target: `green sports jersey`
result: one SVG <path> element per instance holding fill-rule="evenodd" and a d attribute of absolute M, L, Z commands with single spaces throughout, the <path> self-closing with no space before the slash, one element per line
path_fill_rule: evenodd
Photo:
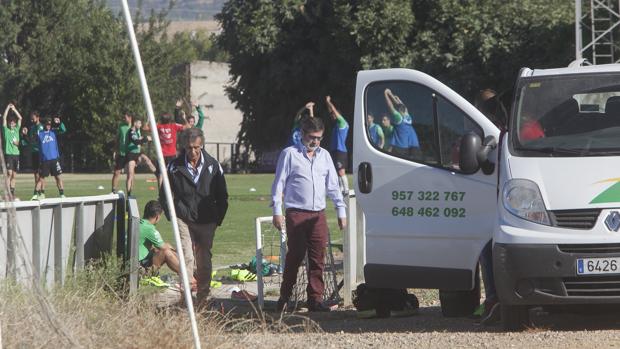
<path fill-rule="evenodd" d="M 30 149 L 32 153 L 38 153 L 39 151 L 38 133 L 44 130 L 44 126 L 41 122 L 31 126 L 28 132 L 28 144 Z"/>
<path fill-rule="evenodd" d="M 391 146 L 391 143 L 392 135 L 394 131 L 394 126 L 392 125 L 387 126 L 389 127 L 384 127 L 383 125 L 381 126 L 384 136 L 384 145 L 383 149 L 388 151 Z"/>
<path fill-rule="evenodd" d="M 163 246 L 164 242 L 160 234 L 156 229 L 154 225 L 147 221 L 148 220 L 141 219 L 140 222 L 139 247 L 139 260 L 143 260 L 148 256 L 149 252 L 152 247 L 159 248 Z"/>
<path fill-rule="evenodd" d="M 129 128 L 127 133 L 126 142 L 126 153 L 130 153 L 139 154 L 141 150 L 141 145 L 143 141 L 142 138 L 140 129 L 134 130 L 130 128 Z"/>
<path fill-rule="evenodd" d="M 118 143 L 118 152 L 120 156 L 124 156 L 126 155 L 127 147 L 127 133 L 130 127 L 128 124 L 121 124 L 118 129 L 117 135 Z"/>
<path fill-rule="evenodd" d="M 196 108 L 198 115 L 198 120 L 194 127 L 200 129 L 202 129 L 205 117 L 202 107 L 198 106 L 196 106 Z"/>
<path fill-rule="evenodd" d="M 6 155 L 20 155 L 19 147 L 20 137 L 20 124 L 18 123 L 16 127 L 12 128 L 7 127 L 3 125 L 3 135 L 5 144 L 4 145 L 4 151 Z"/>

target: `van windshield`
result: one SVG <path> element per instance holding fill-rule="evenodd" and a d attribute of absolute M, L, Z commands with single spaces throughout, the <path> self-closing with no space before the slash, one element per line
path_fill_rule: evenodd
<path fill-rule="evenodd" d="M 600 156 L 620 154 L 620 71 L 619 73 L 591 74 L 527 78 L 519 84 L 516 108 L 511 121 L 511 128 L 512 149 L 520 156 Z"/>

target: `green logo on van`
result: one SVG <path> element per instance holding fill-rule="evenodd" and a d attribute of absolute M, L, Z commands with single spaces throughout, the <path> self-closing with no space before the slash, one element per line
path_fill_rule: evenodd
<path fill-rule="evenodd" d="M 597 182 L 597 184 L 601 183 L 610 182 L 616 182 L 610 187 L 601 193 L 592 200 L 589 204 L 609 203 L 614 202 L 620 202 L 620 178 L 613 178 Z"/>

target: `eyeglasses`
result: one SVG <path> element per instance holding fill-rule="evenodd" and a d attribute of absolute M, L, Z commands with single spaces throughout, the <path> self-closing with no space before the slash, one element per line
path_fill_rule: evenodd
<path fill-rule="evenodd" d="M 306 137 L 311 141 L 315 141 L 320 142 L 323 138 L 323 136 L 313 136 L 306 134 L 304 134 L 304 137 Z"/>

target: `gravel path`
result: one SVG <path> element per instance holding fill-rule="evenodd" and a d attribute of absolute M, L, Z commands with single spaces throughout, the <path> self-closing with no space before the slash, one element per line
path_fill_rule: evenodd
<path fill-rule="evenodd" d="M 422 308 L 419 315 L 406 318 L 377 319 L 361 320 L 356 319 L 354 311 L 340 311 L 330 314 L 309 315 L 323 328 L 324 333 L 276 334 L 250 334 L 243 339 L 243 347 L 274 348 L 396 348 L 402 347 L 417 348 L 543 348 L 620 348 L 620 318 L 614 315 L 533 314 L 535 327 L 520 333 L 502 332 L 500 326 L 492 327 L 481 327 L 469 319 L 452 319 L 442 317 L 439 307 L 432 306 Z"/>
<path fill-rule="evenodd" d="M 286 334 L 278 333 L 254 333 L 245 335 L 236 343 L 224 342 L 223 348 L 253 347 L 258 348 L 396 348 L 404 347 L 417 348 L 533 348 L 620 348 L 620 318 L 616 313 L 581 315 L 566 313 L 548 314 L 539 309 L 532 310 L 531 314 L 534 325 L 531 329 L 519 333 L 503 332 L 500 325 L 488 327 L 477 325 L 473 320 L 465 318 L 443 318 L 436 296 L 436 291 L 417 291 L 422 305 L 418 315 L 404 318 L 372 319 L 357 319 L 355 309 L 343 309 L 330 313 L 300 313 L 316 322 L 323 332 Z M 296 320 L 288 320 L 288 324 L 296 324 Z"/>

